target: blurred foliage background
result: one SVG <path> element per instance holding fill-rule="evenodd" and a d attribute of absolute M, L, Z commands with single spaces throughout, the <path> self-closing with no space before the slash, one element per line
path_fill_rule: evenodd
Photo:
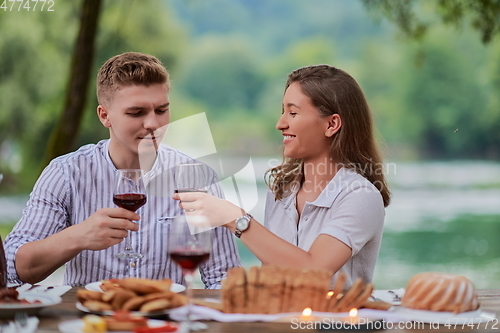
<path fill-rule="evenodd" d="M 346 70 L 360 82 L 371 104 L 387 157 L 397 160 L 434 159 L 500 159 L 500 43 L 495 38 L 483 45 L 480 33 L 466 22 L 456 27 L 437 23 L 429 31 L 408 37 L 397 24 L 414 21 L 401 19 L 389 14 L 405 12 L 397 4 L 412 4 L 422 23 L 436 21 L 436 8 L 423 1 L 355 1 L 231 0 L 145 0 L 141 1 L 103 0 L 96 44 L 96 55 L 92 77 L 107 58 L 124 51 L 138 51 L 153 54 L 162 60 L 171 73 L 173 82 L 172 107 L 174 119 L 201 112 L 207 112 L 217 146 L 222 149 L 243 150 L 253 155 L 278 155 L 280 137 L 274 126 L 280 112 L 280 103 L 286 74 L 296 68 L 310 64 L 327 63 Z M 72 50 L 79 25 L 80 1 L 57 1 L 54 12 L 0 11 L 0 171 L 6 175 L 1 191 L 25 192 L 30 189 L 40 170 L 48 138 L 62 110 Z M 107 133 L 95 116 L 95 87 L 93 82 L 75 147 L 107 137 Z M 391 24 L 377 9 L 395 22 Z"/>
<path fill-rule="evenodd" d="M 163 61 L 172 77 L 171 107 L 173 120 L 206 111 L 217 150 L 244 151 L 252 156 L 261 193 L 265 193 L 263 174 L 271 159 L 279 160 L 281 136 L 274 126 L 281 112 L 281 101 L 287 74 L 298 67 L 326 63 L 346 70 L 361 84 L 371 106 L 386 160 L 393 164 L 388 179 L 394 199 L 386 211 L 384 237 L 374 279 L 378 288 L 402 287 L 413 274 L 424 271 L 439 271 L 466 275 L 482 288 L 496 288 L 500 269 L 500 248 L 496 242 L 500 221 L 500 5 L 496 0 L 113 0 L 100 0 L 101 4 L 90 87 L 81 124 L 71 150 L 108 137 L 108 132 L 96 118 L 95 75 L 106 59 L 123 52 L 135 51 L 153 54 Z M 55 1 L 54 12 L 0 9 L 0 172 L 5 175 L 0 187 L 0 235 L 4 238 L 19 217 L 31 189 L 44 164 L 49 139 L 63 112 L 75 42 L 78 31 L 82 4 L 99 0 Z M 238 242 L 244 265 L 258 264 L 255 257 Z M 263 194 L 258 207 L 263 207 Z"/>

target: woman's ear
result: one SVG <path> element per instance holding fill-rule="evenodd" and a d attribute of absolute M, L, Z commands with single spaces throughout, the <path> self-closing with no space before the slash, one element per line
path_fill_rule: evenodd
<path fill-rule="evenodd" d="M 104 126 L 108 128 L 111 127 L 111 123 L 110 123 L 108 111 L 104 106 L 100 105 L 98 105 L 97 110 L 97 114 L 99 119 Z"/>
<path fill-rule="evenodd" d="M 328 126 L 325 132 L 325 136 L 330 137 L 331 137 L 340 130 L 342 124 L 340 115 L 338 114 L 334 114 L 330 116 L 329 115 L 329 119 Z"/>

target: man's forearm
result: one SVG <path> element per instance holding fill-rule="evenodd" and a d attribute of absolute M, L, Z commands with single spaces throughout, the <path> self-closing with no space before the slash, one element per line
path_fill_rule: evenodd
<path fill-rule="evenodd" d="M 77 247 L 77 243 L 72 237 L 67 228 L 65 230 L 41 240 L 30 242 L 23 245 L 19 248 L 16 255 L 15 264 L 16 270 L 19 277 L 22 281 L 33 284 L 41 281 L 50 275 L 57 269 L 76 256 L 82 250 Z"/>

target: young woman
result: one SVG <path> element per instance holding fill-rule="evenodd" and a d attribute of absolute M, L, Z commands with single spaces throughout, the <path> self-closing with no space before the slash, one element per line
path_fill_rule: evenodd
<path fill-rule="evenodd" d="M 188 193 L 175 196 L 181 203 L 187 214 L 207 216 L 212 224 L 222 224 L 231 231 L 266 265 L 327 269 L 333 272 L 343 271 L 347 274 L 349 286 L 358 277 L 371 282 L 380 247 L 385 213 L 384 209 L 390 202 L 390 193 L 384 179 L 382 161 L 374 139 L 372 119 L 368 105 L 361 89 L 354 79 L 344 71 L 327 65 L 318 65 L 297 69 L 288 76 L 282 106 L 282 114 L 276 126 L 283 136 L 283 163 L 267 172 L 267 181 L 270 188 L 267 198 L 264 227 L 240 208 L 227 201 L 206 194 Z"/>

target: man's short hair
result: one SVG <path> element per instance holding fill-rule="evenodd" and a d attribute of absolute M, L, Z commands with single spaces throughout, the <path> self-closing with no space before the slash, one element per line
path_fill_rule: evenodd
<path fill-rule="evenodd" d="M 166 84 L 168 91 L 170 87 L 169 75 L 166 69 L 159 59 L 153 56 L 136 52 L 127 52 L 113 57 L 106 61 L 99 71 L 97 78 L 97 96 L 99 104 L 104 105 L 108 105 L 112 100 L 115 93 L 121 88 L 134 85 L 143 85 L 148 86 L 154 84 Z"/>

